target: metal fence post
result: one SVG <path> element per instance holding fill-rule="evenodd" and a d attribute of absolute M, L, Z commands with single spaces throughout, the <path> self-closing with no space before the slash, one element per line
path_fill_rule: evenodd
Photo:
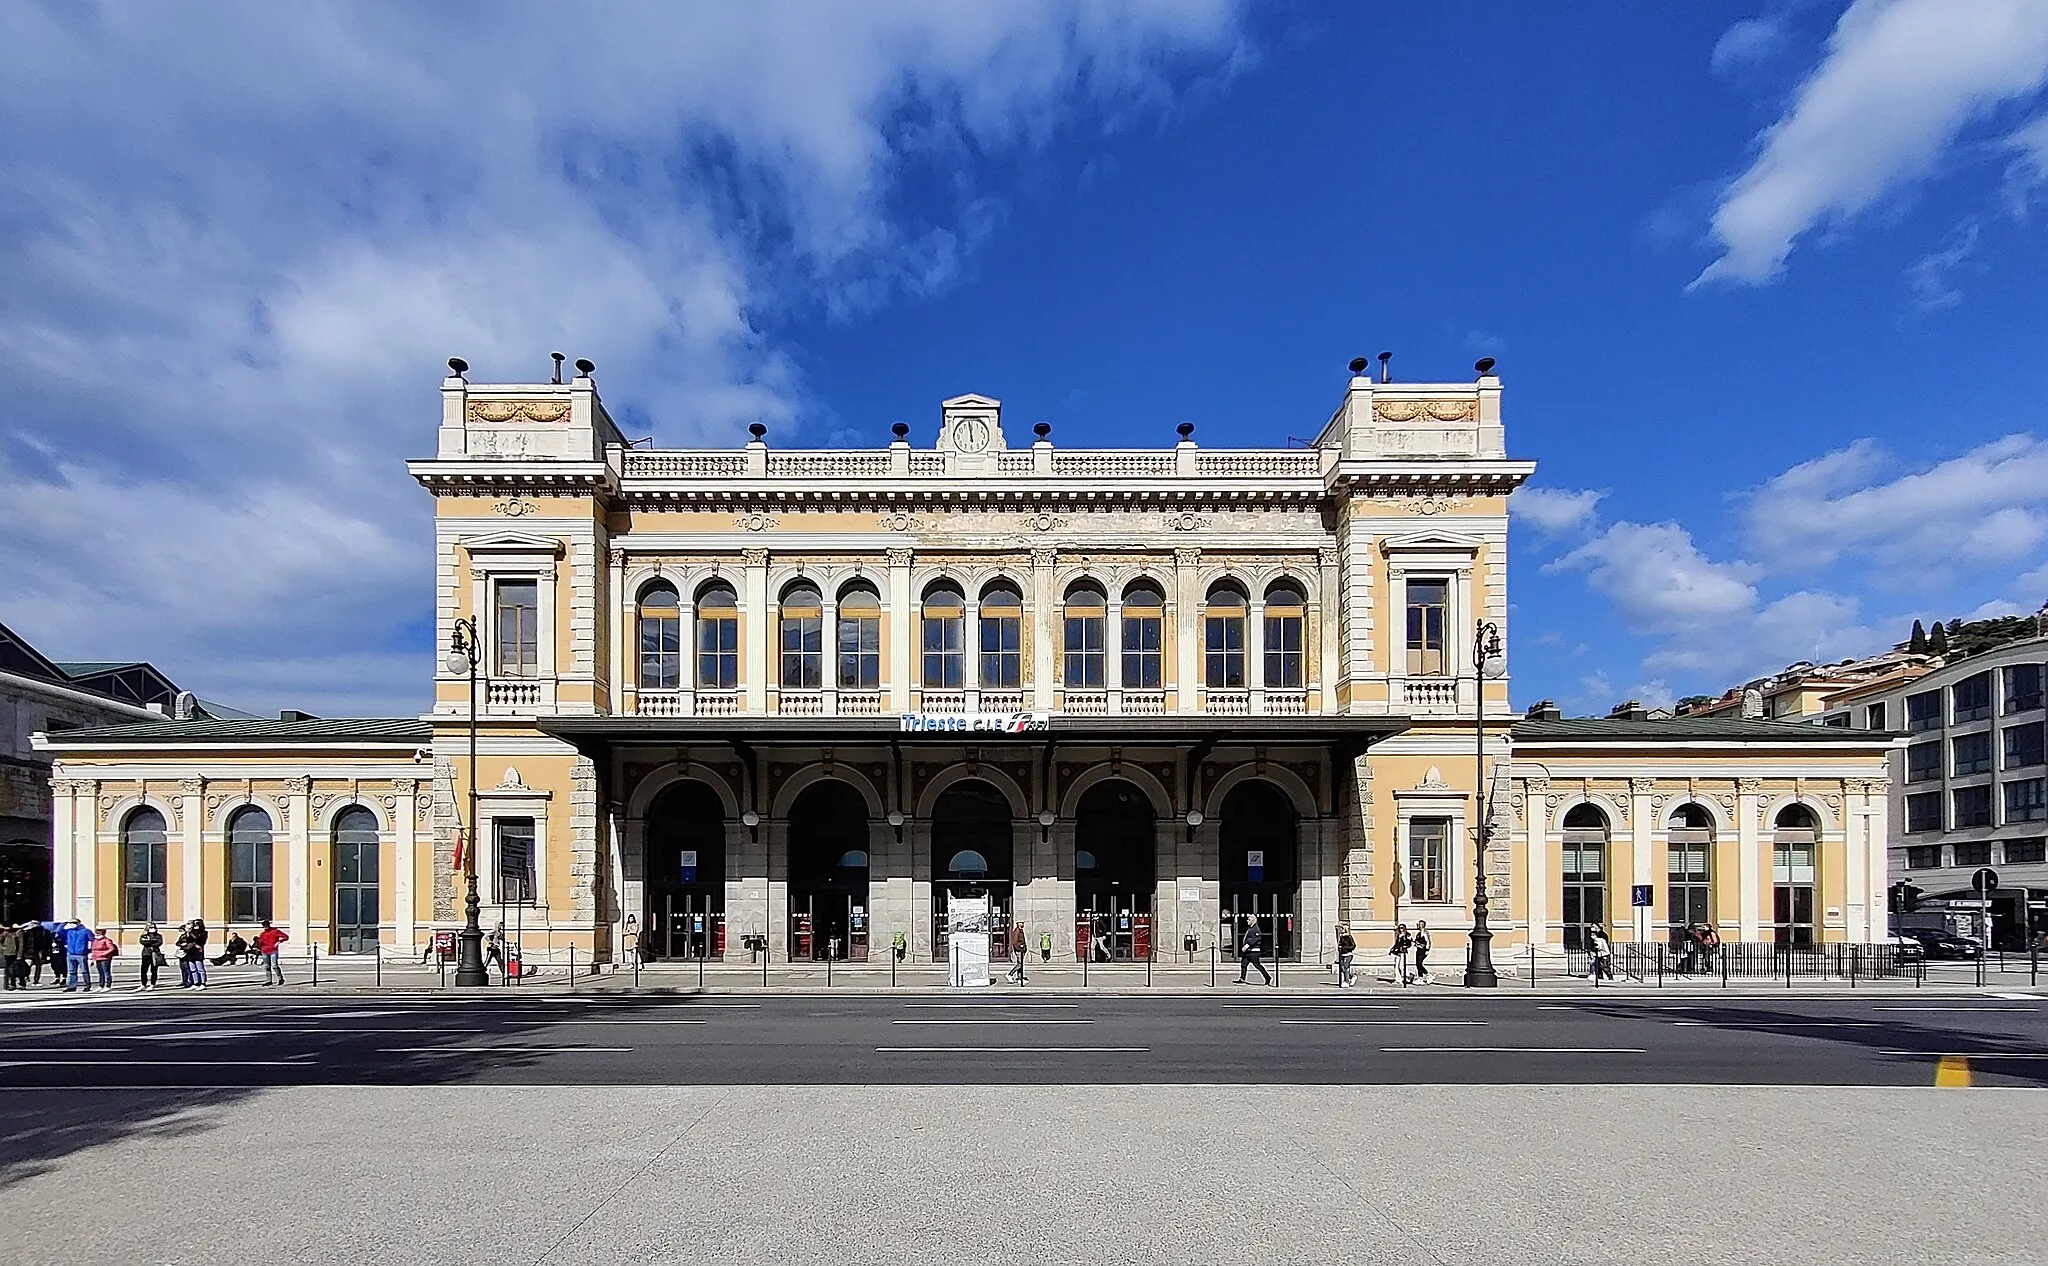
<path fill-rule="evenodd" d="M 570 989 L 572 993 L 576 991 L 576 977 L 574 952 L 575 948 L 572 942 L 568 951 L 569 955 L 568 974 Z"/>
<path fill-rule="evenodd" d="M 311 985 L 317 987 L 319 983 L 319 963 L 318 946 L 315 944 L 310 946 L 311 960 Z"/>
<path fill-rule="evenodd" d="M 375 959 L 376 987 L 381 990 L 381 943 L 373 948 L 373 954 Z"/>
<path fill-rule="evenodd" d="M 1720 962 L 1722 983 L 1725 991 L 1728 985 L 1728 970 L 1729 946 L 1723 944 L 1719 956 Z"/>
<path fill-rule="evenodd" d="M 1218 942 L 1212 938 L 1211 967 L 1209 985 L 1212 989 L 1216 986 L 1218 958 Z"/>
<path fill-rule="evenodd" d="M 633 955 L 634 985 L 636 991 L 640 986 L 640 978 L 642 962 L 642 955 L 636 950 Z"/>
<path fill-rule="evenodd" d="M 1089 961 L 1092 957 L 1094 946 L 1093 930 L 1091 926 L 1089 944 L 1082 956 L 1084 990 L 1088 986 L 1089 968 Z"/>
<path fill-rule="evenodd" d="M 827 970 L 827 981 L 828 989 L 832 986 L 833 978 L 833 957 L 831 941 L 828 937 Z"/>

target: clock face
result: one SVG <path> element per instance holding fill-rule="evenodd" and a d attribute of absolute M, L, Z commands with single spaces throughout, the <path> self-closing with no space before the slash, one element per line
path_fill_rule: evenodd
<path fill-rule="evenodd" d="M 953 432 L 953 444 L 958 451 L 973 453 L 982 452 L 990 441 L 990 430 L 986 420 L 975 417 L 963 417 L 956 423 Z"/>

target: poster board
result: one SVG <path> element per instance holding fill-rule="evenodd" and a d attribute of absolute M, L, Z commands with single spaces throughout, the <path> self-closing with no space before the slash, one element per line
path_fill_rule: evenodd
<path fill-rule="evenodd" d="M 951 985 L 955 987 L 986 987 L 992 983 L 989 973 L 989 956 L 992 915 L 990 899 L 986 897 L 956 897 L 949 898 L 946 912 L 948 932 L 948 955 Z"/>

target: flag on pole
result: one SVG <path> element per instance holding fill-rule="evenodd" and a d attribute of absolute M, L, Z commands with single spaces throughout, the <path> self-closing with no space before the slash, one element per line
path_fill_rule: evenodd
<path fill-rule="evenodd" d="M 462 829 L 457 828 L 455 835 L 454 868 L 459 873 L 463 871 L 464 867 L 466 836 Z"/>

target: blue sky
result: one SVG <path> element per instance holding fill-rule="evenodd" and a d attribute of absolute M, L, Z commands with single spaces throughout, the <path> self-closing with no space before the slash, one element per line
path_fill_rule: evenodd
<path fill-rule="evenodd" d="M 12 383 L 0 430 L 0 616 L 58 658 L 148 657 L 200 692 L 246 707 L 405 712 L 425 702 L 430 508 L 398 464 L 429 449 L 441 360 L 463 354 L 480 380 L 538 376 L 551 349 L 589 358 L 628 429 L 673 445 L 731 442 L 758 419 L 780 444 L 881 443 L 899 418 L 930 434 L 941 397 L 972 389 L 1002 397 L 1016 434 L 1044 419 L 1064 443 L 1165 444 L 1184 419 L 1208 445 L 1280 444 L 1328 416 L 1352 356 L 1392 350 L 1397 378 L 1463 378 L 1479 354 L 1500 360 L 1512 451 L 1542 464 L 1518 505 L 1512 663 L 1518 702 L 1553 696 L 1579 712 L 1715 689 L 1795 659 L 1860 654 L 1902 637 L 1911 619 L 2037 608 L 2048 593 L 2048 437 L 2036 382 L 2048 307 L 2048 7 L 2028 0 L 1642 5 L 981 4 L 881 0 L 867 5 L 618 5 L 568 21 L 549 8 L 8 5 L 0 22 L 15 61 L 0 90 L 0 336 Z"/>

